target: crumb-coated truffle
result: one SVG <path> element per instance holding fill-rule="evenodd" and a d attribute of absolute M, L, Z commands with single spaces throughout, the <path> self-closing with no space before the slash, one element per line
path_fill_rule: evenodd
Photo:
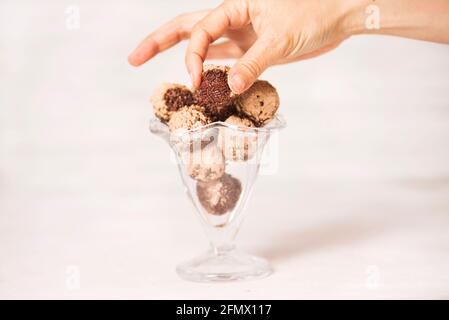
<path fill-rule="evenodd" d="M 226 119 L 225 123 L 239 127 L 254 127 L 254 123 L 249 119 L 245 117 L 236 115 L 233 115 Z"/>
<path fill-rule="evenodd" d="M 173 132 L 181 129 L 186 131 L 188 130 L 195 129 L 208 124 L 211 123 L 211 119 L 204 113 L 204 108 L 196 105 L 193 105 L 189 107 L 183 107 L 177 111 L 172 114 L 168 124 L 170 131 Z"/>
<path fill-rule="evenodd" d="M 205 65 L 203 69 L 201 84 L 194 92 L 194 97 L 198 105 L 205 107 L 207 113 L 212 117 L 214 121 L 223 121 L 233 113 L 236 107 L 233 105 L 234 95 L 228 85 L 228 75 L 229 67 L 223 66 Z"/>
<path fill-rule="evenodd" d="M 231 128 L 224 127 L 220 129 L 219 143 L 226 160 L 233 161 L 245 161 L 251 159 L 254 155 L 257 149 L 257 135 L 253 132 L 238 131 Z M 231 126 L 248 128 L 255 127 L 255 126 L 251 120 L 247 118 L 233 115 L 224 122 L 231 125 Z"/>
<path fill-rule="evenodd" d="M 225 171 L 225 160 L 223 155 L 220 149 L 214 144 L 209 144 L 204 147 L 200 145 L 191 152 L 188 157 L 186 167 L 187 171 L 191 178 L 196 180 L 205 182 L 218 179 L 222 177 Z"/>
<path fill-rule="evenodd" d="M 151 97 L 150 100 L 153 106 L 155 115 L 164 122 L 168 122 L 170 119 L 172 114 L 183 107 L 192 105 L 194 101 L 192 92 L 185 86 L 177 84 L 167 83 L 163 83 L 156 88 Z"/>
<path fill-rule="evenodd" d="M 279 96 L 275 88 L 267 81 L 258 80 L 246 91 L 237 98 L 236 103 L 237 110 L 247 116 L 258 126 L 263 126 L 271 120 L 279 107 L 280 101 Z"/>
<path fill-rule="evenodd" d="M 224 174 L 220 179 L 214 180 L 207 182 L 197 182 L 197 194 L 200 202 L 203 207 L 209 214 L 216 215 L 222 215 L 234 209 L 240 197 L 242 191 L 242 187 L 240 181 L 228 174 Z"/>

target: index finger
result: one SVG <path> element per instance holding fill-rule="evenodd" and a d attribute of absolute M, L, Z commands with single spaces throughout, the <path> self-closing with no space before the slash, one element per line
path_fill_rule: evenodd
<path fill-rule="evenodd" d="M 194 25 L 206 15 L 210 10 L 205 10 L 203 11 L 194 12 L 187 14 L 183 14 L 168 22 L 146 37 L 129 56 L 129 61 L 131 65 L 138 66 L 144 63 L 159 53 L 172 47 L 181 41 L 188 38 Z"/>
<path fill-rule="evenodd" d="M 246 7 L 236 4 L 244 2 L 233 2 L 224 3 L 212 11 L 203 19 L 196 24 L 192 31 L 186 54 L 186 65 L 192 79 L 192 83 L 195 88 L 199 87 L 201 80 L 202 66 L 207 56 L 209 45 L 224 35 L 228 28 L 236 28 L 241 27 L 249 23 L 249 16 Z"/>

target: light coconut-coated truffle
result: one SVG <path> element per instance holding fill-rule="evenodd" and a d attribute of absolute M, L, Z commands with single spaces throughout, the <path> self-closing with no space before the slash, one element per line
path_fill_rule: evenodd
<path fill-rule="evenodd" d="M 179 130 L 186 130 L 184 131 L 195 129 L 208 124 L 211 123 L 211 119 L 206 115 L 203 108 L 197 105 L 193 105 L 189 107 L 184 107 L 177 111 L 172 114 L 171 118 L 168 123 L 169 128 L 171 132 Z"/>
<path fill-rule="evenodd" d="M 279 95 L 274 87 L 267 81 L 258 80 L 246 91 L 238 97 L 236 104 L 237 110 L 247 116 L 258 126 L 263 126 L 268 123 L 272 119 L 279 107 L 280 103 Z"/>
<path fill-rule="evenodd" d="M 188 157 L 186 167 L 187 171 L 191 178 L 196 180 L 205 182 L 218 179 L 222 177 L 225 171 L 225 160 L 223 155 L 220 149 L 214 144 L 209 144 L 204 147 L 200 145 L 191 152 Z"/>
<path fill-rule="evenodd" d="M 229 67 L 225 66 L 205 65 L 203 68 L 202 78 L 200 86 L 194 91 L 194 98 L 197 102 L 198 105 L 203 106 L 210 117 L 215 121 L 223 121 L 233 113 L 235 109 L 233 102 L 235 96 L 232 92 L 228 84 L 228 75 Z"/>
<path fill-rule="evenodd" d="M 194 103 L 193 96 L 192 92 L 185 86 L 177 84 L 167 83 L 163 83 L 156 88 L 153 93 L 150 99 L 153 106 L 155 115 L 164 122 L 168 122 L 170 119 L 172 114 L 180 109 L 185 106 L 189 106 Z"/>
<path fill-rule="evenodd" d="M 202 206 L 209 214 L 216 215 L 222 215 L 234 209 L 240 197 L 242 191 L 242 187 L 240 181 L 228 174 L 224 174 L 220 179 L 214 180 L 207 182 L 197 182 L 197 192 L 198 198 Z"/>
<path fill-rule="evenodd" d="M 254 155 L 257 149 L 257 135 L 253 132 L 249 132 L 234 130 L 231 128 L 224 127 L 220 129 L 219 143 L 226 160 L 233 161 L 245 161 L 251 159 Z M 233 115 L 224 122 L 236 127 L 250 128 L 255 127 L 252 121 L 247 118 Z"/>

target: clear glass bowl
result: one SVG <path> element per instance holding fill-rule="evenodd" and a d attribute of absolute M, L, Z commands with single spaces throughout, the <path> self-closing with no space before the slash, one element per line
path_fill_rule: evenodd
<path fill-rule="evenodd" d="M 274 131 L 284 128 L 286 124 L 282 116 L 277 115 L 272 121 L 262 128 L 255 128 L 239 127 L 222 122 L 217 122 L 189 131 L 170 133 L 168 126 L 157 119 L 151 119 L 150 128 L 151 132 L 163 138 L 169 145 L 175 153 L 181 177 L 189 196 L 198 212 L 211 246 L 210 250 L 201 256 L 177 266 L 177 273 L 184 279 L 194 281 L 226 281 L 265 277 L 271 273 L 272 269 L 268 262 L 260 258 L 248 255 L 236 249 L 234 241 L 244 216 L 244 209 L 259 171 L 263 150 Z"/>

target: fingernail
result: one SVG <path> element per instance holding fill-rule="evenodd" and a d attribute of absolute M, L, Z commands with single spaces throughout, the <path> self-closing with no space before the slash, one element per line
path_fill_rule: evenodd
<path fill-rule="evenodd" d="M 234 93 L 238 94 L 242 93 L 245 89 L 246 88 L 246 84 L 243 78 L 238 74 L 235 74 L 231 76 L 229 83 L 229 85 L 231 89 Z"/>

